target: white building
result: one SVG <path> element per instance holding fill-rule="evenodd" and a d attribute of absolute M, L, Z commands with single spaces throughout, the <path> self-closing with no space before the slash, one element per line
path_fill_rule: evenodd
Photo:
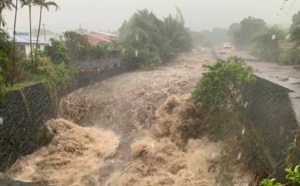
<path fill-rule="evenodd" d="M 24 51 L 27 57 L 30 55 L 30 41 L 29 34 L 26 32 L 17 32 L 15 38 L 16 42 L 16 46 L 20 51 Z M 45 45 L 48 44 L 49 44 L 49 42 L 39 39 L 38 44 L 38 49 L 39 49 L 43 50 Z M 35 49 L 36 43 L 36 38 L 33 38 L 32 36 L 32 48 Z M 9 33 L 11 39 L 13 39 L 13 33 Z"/>

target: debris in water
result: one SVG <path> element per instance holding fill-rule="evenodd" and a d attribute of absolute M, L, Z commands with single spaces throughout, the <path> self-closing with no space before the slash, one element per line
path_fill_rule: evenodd
<path fill-rule="evenodd" d="M 55 136 L 52 142 L 47 146 L 42 148 L 30 155 L 20 158 L 4 175 L 6 178 L 18 180 L 26 182 L 39 182 L 47 184 L 62 185 L 84 185 L 80 183 L 82 177 L 88 175 L 93 171 L 97 169 L 102 165 L 104 158 L 108 157 L 113 155 L 119 143 L 118 139 L 115 134 L 109 131 L 105 131 L 95 128 L 84 128 L 63 119 L 49 120 L 46 124 L 53 132 Z"/>
<path fill-rule="evenodd" d="M 4 120 L 1 116 L 0 118 L 0 124 L 1 126 L 4 122 Z"/>
<path fill-rule="evenodd" d="M 243 137 L 245 133 L 245 129 L 243 129 L 242 131 L 242 135 Z"/>
<path fill-rule="evenodd" d="M 241 158 L 242 153 L 240 151 L 237 158 L 238 162 Z"/>
<path fill-rule="evenodd" d="M 216 185 L 212 174 L 208 172 L 208 167 L 205 154 L 207 149 L 201 149 L 201 145 L 207 142 L 199 140 L 192 140 L 193 145 L 188 145 L 188 147 L 192 147 L 193 149 L 187 149 L 187 153 L 181 150 L 172 142 L 167 138 L 157 140 L 147 137 L 132 145 L 132 152 L 133 160 L 129 167 L 127 167 L 124 171 L 114 175 L 108 182 L 108 186 L 121 186 L 125 185 L 136 186 L 147 186 L 145 185 L 153 186 L 162 185 L 189 186 L 196 186 L 200 185 L 205 186 L 211 186 Z M 152 151 L 152 144 L 154 144 L 156 148 Z"/>
<path fill-rule="evenodd" d="M 247 108 L 248 104 L 248 102 L 245 102 L 244 107 L 245 108 Z"/>

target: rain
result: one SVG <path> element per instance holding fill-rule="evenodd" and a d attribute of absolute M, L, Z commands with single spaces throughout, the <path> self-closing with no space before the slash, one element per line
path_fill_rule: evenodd
<path fill-rule="evenodd" d="M 150 0 L 90 0 L 84 3 L 78 0 L 67 1 L 57 0 L 0 0 L 0 185 L 27 186 L 160 186 L 269 186 L 295 184 L 300 184 L 299 161 L 300 77 L 300 1 L 294 0 L 226 0 L 166 0 L 162 1 Z"/>

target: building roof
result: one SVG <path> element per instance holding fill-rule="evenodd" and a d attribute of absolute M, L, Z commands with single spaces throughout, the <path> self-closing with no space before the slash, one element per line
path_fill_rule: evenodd
<path fill-rule="evenodd" d="M 118 37 L 118 35 L 111 33 L 104 32 L 100 32 L 98 33 L 109 37 Z"/>
<path fill-rule="evenodd" d="M 99 42 L 104 41 L 105 42 L 112 43 L 112 40 L 109 38 L 105 36 L 97 34 L 85 34 L 86 36 L 99 41 Z"/>
<path fill-rule="evenodd" d="M 27 35 L 23 33 L 20 35 L 17 33 L 15 37 L 16 41 L 16 43 L 19 43 L 30 44 L 30 40 L 28 36 L 25 36 Z M 39 39 L 38 44 L 49 44 L 49 42 Z M 36 38 L 32 37 L 32 42 L 33 44 L 36 43 Z M 13 37 L 13 33 L 9 33 L 10 38 L 13 39 L 14 35 Z"/>

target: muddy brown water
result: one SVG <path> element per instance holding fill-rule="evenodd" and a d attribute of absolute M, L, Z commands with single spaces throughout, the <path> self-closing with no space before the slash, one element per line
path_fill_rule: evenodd
<path fill-rule="evenodd" d="M 7 172 L 0 174 L 0 178 L 7 178 L 25 181 L 35 181 L 49 184 L 62 185 L 74 185 L 78 186 L 85 185 L 131 185 L 201 185 L 205 186 L 214 185 L 214 179 L 212 174 L 208 172 L 208 165 L 206 160 L 217 157 L 222 149 L 222 145 L 210 142 L 206 139 L 190 141 L 185 150 L 180 149 L 167 137 L 154 140 L 149 133 L 151 128 L 159 118 L 165 120 L 172 124 L 180 124 L 180 119 L 174 114 L 166 113 L 158 118 L 157 111 L 168 98 L 175 96 L 180 104 L 184 104 L 204 71 L 203 64 L 213 64 L 214 60 L 210 50 L 202 50 L 201 54 L 196 51 L 179 55 L 177 58 L 167 64 L 162 65 L 150 71 L 137 71 L 122 74 L 78 90 L 66 97 L 64 101 L 85 100 L 91 101 L 86 109 L 76 108 L 69 112 L 83 112 L 81 120 L 76 124 L 62 119 L 49 121 L 47 125 L 58 133 L 51 144 L 47 147 L 43 148 L 28 156 L 22 158 Z M 62 110 L 67 108 L 59 108 Z"/>
<path fill-rule="evenodd" d="M 81 122 L 81 126 L 94 126 L 113 131 L 120 139 L 120 143 L 118 148 L 114 157 L 106 160 L 106 164 L 94 174 L 100 175 L 98 180 L 100 184 L 104 184 L 116 170 L 121 170 L 130 164 L 131 154 L 131 144 L 135 141 L 142 138 L 144 134 L 151 126 L 155 118 L 155 112 L 166 99 L 169 95 L 183 95 L 191 92 L 195 86 L 203 71 L 203 64 L 209 64 L 213 63 L 209 49 L 206 53 L 201 54 L 196 52 L 187 54 L 183 54 L 173 61 L 154 70 L 148 71 L 139 71 L 122 74 L 107 80 L 79 90 L 73 93 L 72 96 L 86 96 L 87 98 L 94 99 L 95 103 L 90 112 L 85 116 Z"/>

